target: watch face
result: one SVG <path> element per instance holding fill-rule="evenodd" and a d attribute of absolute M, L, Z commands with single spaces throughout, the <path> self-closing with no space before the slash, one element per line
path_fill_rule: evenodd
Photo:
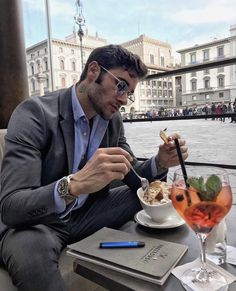
<path fill-rule="evenodd" d="M 66 178 L 64 178 L 59 182 L 58 187 L 58 191 L 62 197 L 68 194 L 68 182 Z"/>

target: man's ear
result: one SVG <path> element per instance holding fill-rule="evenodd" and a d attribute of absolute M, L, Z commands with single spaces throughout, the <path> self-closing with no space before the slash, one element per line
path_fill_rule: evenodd
<path fill-rule="evenodd" d="M 96 61 L 92 61 L 88 66 L 88 70 L 87 75 L 90 81 L 94 81 L 99 77 L 101 69 L 97 62 Z"/>

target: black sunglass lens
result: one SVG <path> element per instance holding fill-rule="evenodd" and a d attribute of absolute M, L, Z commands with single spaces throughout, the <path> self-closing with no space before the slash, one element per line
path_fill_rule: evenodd
<path fill-rule="evenodd" d="M 128 86 L 126 82 L 122 81 L 121 81 L 117 83 L 117 91 L 121 94 L 123 94 L 128 91 Z"/>

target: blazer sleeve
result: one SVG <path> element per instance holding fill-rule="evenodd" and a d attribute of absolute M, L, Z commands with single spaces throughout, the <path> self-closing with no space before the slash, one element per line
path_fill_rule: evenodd
<path fill-rule="evenodd" d="M 45 128 L 45 123 L 44 112 L 39 103 L 32 101 L 33 98 L 25 101 L 17 107 L 13 113 L 9 122 L 6 138 L 6 151 L 2 166 L 1 179 L 0 210 L 3 223 L 10 227 L 16 228 L 35 225 L 40 223 L 45 224 L 55 220 L 56 217 L 53 192 L 55 182 L 42 186 L 41 180 L 42 174 L 42 158 L 43 152 L 46 147 L 46 142 L 49 138 L 48 134 Z"/>

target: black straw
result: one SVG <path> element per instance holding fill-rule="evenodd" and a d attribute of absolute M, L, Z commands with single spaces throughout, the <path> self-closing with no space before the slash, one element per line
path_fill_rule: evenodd
<path fill-rule="evenodd" d="M 182 154 L 180 148 L 179 142 L 177 138 L 175 139 L 174 140 L 176 147 L 178 156 L 182 171 L 185 183 L 187 187 L 189 187 L 189 183 L 188 185 L 187 180 L 188 178 L 185 165 Z"/>
<path fill-rule="evenodd" d="M 178 139 L 173 140 L 175 141 L 175 145 L 176 145 L 177 152 L 179 159 L 183 175 L 186 186 L 185 194 L 187 199 L 187 203 L 189 207 L 191 204 L 191 197 L 188 191 L 189 185 L 187 181 L 188 178 L 185 165 L 182 154 L 181 152 L 179 143 Z"/>

